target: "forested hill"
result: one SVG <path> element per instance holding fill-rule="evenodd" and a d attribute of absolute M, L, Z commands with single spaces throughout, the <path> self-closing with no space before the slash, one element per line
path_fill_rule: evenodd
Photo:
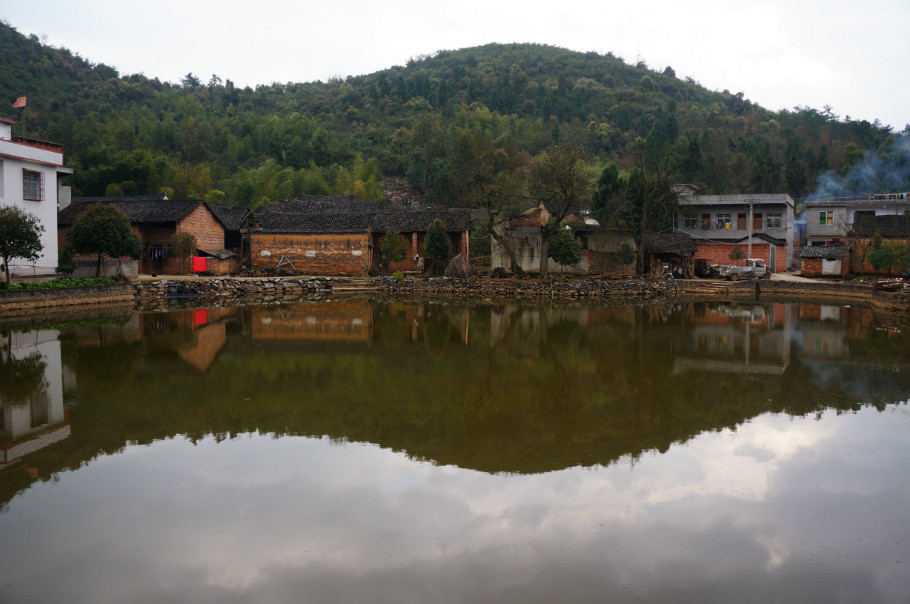
<path fill-rule="evenodd" d="M 257 206 L 301 194 L 353 193 L 362 198 L 380 197 L 385 178 L 405 179 L 426 203 L 463 206 L 472 203 L 466 184 L 472 158 L 484 153 L 493 158 L 496 174 L 513 173 L 551 142 L 575 136 L 592 152 L 592 176 L 610 161 L 622 171 L 633 167 L 630 148 L 659 122 L 667 126 L 675 144 L 674 180 L 698 183 L 704 192 L 767 192 L 784 190 L 797 198 L 813 189 L 816 176 L 829 169 L 843 172 L 867 150 L 876 151 L 894 142 L 890 129 L 808 108 L 773 113 L 747 100 L 742 93 L 710 92 L 691 79 L 679 80 L 670 67 L 658 73 L 643 64 L 629 65 L 615 57 L 530 44 L 492 45 L 434 54 L 377 73 L 326 82 L 272 84 L 238 89 L 227 77 L 187 75 L 179 84 L 139 75 L 121 75 L 111 67 L 89 61 L 70 50 L 46 46 L 35 36 L 23 36 L 7 23 L 0 23 L 0 102 L 6 104 L 0 115 L 18 121 L 13 131 L 18 135 L 63 143 L 67 165 L 76 169 L 71 183 L 76 195 L 149 194 L 168 189 L 174 197 L 204 197 L 211 202 Z M 19 95 L 29 97 L 26 109 L 10 108 Z"/>

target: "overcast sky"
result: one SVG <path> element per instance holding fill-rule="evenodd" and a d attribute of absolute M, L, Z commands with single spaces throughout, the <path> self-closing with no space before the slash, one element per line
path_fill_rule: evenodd
<path fill-rule="evenodd" d="M 240 86 L 284 82 L 303 82 L 363 74 L 406 63 L 410 57 L 491 43 L 534 42 L 581 51 L 611 52 L 631 64 L 643 59 L 651 68 L 672 67 L 679 78 L 691 77 L 709 89 L 745 93 L 745 97 L 770 109 L 831 106 L 837 115 L 872 121 L 878 119 L 900 131 L 910 120 L 910 5 L 907 0 L 773 0 L 749 3 L 726 0 L 643 0 L 620 2 L 563 0 L 559 2 L 476 0 L 432 2 L 410 0 L 310 2 L 286 0 L 227 1 L 165 0 L 138 3 L 119 0 L 0 0 L 0 17 L 22 33 L 44 36 L 47 44 L 65 47 L 91 61 L 111 65 L 124 74 L 139 73 L 176 83 L 189 71 L 207 82 L 213 73 Z"/>

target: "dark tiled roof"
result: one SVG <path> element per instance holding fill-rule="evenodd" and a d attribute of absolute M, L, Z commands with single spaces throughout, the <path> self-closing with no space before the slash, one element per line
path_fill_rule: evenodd
<path fill-rule="evenodd" d="M 103 202 L 126 201 L 167 201 L 168 199 L 164 193 L 156 195 L 119 196 L 115 197 L 109 196 L 99 196 L 75 197 L 71 200 L 74 202 Z"/>
<path fill-rule="evenodd" d="M 395 230 L 402 232 L 425 232 L 431 223 L 436 219 L 440 219 L 445 225 L 447 231 L 454 232 L 470 230 L 470 210 L 401 210 L 395 211 L 376 212 L 372 230 L 379 233 Z"/>
<path fill-rule="evenodd" d="M 145 200 L 114 198 L 100 198 L 104 201 L 86 201 L 78 198 L 58 213 L 58 226 L 71 226 L 79 216 L 91 207 L 100 203 L 105 203 L 113 206 L 124 212 L 130 220 L 131 224 L 156 223 L 178 223 L 198 208 L 203 202 L 199 200 L 189 201 L 175 201 Z"/>
<path fill-rule="evenodd" d="M 856 236 L 863 237 L 872 237 L 877 233 L 886 238 L 910 239 L 910 216 L 892 215 L 875 216 L 861 215 L 854 215 L 853 232 Z"/>
<path fill-rule="evenodd" d="M 369 212 L 349 213 L 282 213 L 274 212 L 255 214 L 255 220 L 257 227 L 255 232 L 266 233 L 305 233 L 309 234 L 328 233 L 367 233 L 374 214 Z"/>
<path fill-rule="evenodd" d="M 647 252 L 654 253 L 675 253 L 682 254 L 695 252 L 696 248 L 695 244 L 690 236 L 684 233 L 651 233 L 644 236 L 644 247 Z"/>
<path fill-rule="evenodd" d="M 848 250 L 848 246 L 844 245 L 834 245 L 830 246 L 808 246 L 803 248 L 800 254 L 801 258 L 838 259 L 846 257 Z"/>
<path fill-rule="evenodd" d="M 374 212 L 379 211 L 381 203 L 377 200 L 354 200 L 352 196 L 323 197 L 317 196 L 308 196 L 304 199 L 288 200 L 282 203 L 266 204 L 259 214 L 286 213 L 305 213 L 309 212 L 320 213 L 351 213 Z"/>
<path fill-rule="evenodd" d="M 245 206 L 210 206 L 210 208 L 215 215 L 222 223 L 227 231 L 238 231 L 246 225 L 248 217 L 252 215 L 250 208 Z"/>

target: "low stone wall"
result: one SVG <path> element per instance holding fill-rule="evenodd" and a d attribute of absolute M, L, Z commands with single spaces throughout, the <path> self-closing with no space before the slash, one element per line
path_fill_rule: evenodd
<path fill-rule="evenodd" d="M 625 301 L 633 302 L 673 297 L 679 292 L 674 283 L 666 281 L 659 282 L 586 280 L 582 281 L 486 280 L 433 279 L 425 280 L 396 280 L 391 277 L 374 280 L 378 290 L 386 295 L 438 298 L 464 298 L 477 300 L 496 299 L 527 300 L 572 299 L 585 299 L 620 302 Z"/>
<path fill-rule="evenodd" d="M 132 288 L 127 284 L 91 286 L 55 289 L 48 289 L 13 291 L 0 291 L 0 311 L 6 316 L 35 313 L 41 313 L 51 310 L 97 305 L 112 306 L 128 306 L 134 304 L 135 300 Z"/>
<path fill-rule="evenodd" d="M 215 306 L 221 306 L 225 302 L 268 302 L 285 299 L 297 299 L 325 295 L 329 290 L 332 279 L 297 278 L 240 279 L 225 278 L 184 280 L 169 280 L 134 282 L 132 286 L 137 308 L 144 310 L 165 308 L 179 301 L 221 301 Z"/>

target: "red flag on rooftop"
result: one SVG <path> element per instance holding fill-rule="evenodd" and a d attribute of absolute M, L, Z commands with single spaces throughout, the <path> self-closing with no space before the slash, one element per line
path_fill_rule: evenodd
<path fill-rule="evenodd" d="M 17 99 L 13 104 L 13 108 L 25 107 L 27 98 L 26 96 L 22 96 Z"/>

